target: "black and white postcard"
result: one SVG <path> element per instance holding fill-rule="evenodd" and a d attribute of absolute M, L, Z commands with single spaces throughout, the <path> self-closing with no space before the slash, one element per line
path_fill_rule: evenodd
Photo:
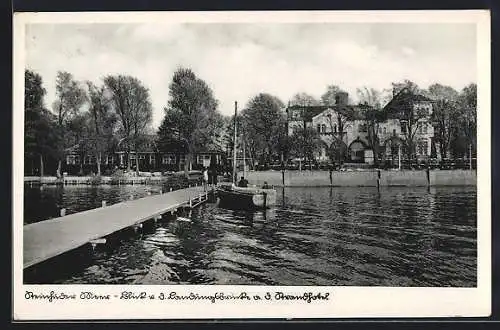
<path fill-rule="evenodd" d="M 488 11 L 313 11 L 293 12 L 15 13 L 14 18 L 14 171 L 13 182 L 14 320 L 261 318 L 454 317 L 489 316 L 491 311 L 490 79 L 490 17 Z"/>

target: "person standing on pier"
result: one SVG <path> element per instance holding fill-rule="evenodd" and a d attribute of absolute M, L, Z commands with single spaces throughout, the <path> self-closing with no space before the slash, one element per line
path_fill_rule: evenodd
<path fill-rule="evenodd" d="M 203 179 L 204 191 L 207 191 L 208 177 L 208 171 L 206 167 L 204 167 L 203 174 Z"/>
<path fill-rule="evenodd" d="M 203 170 L 203 188 L 206 192 L 207 191 L 208 179 L 208 171 L 206 167 L 204 167 Z"/>

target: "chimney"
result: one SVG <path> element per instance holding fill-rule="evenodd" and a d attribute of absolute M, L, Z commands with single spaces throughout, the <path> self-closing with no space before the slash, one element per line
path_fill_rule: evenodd
<path fill-rule="evenodd" d="M 335 95 L 335 99 L 336 105 L 347 105 L 348 103 L 348 93 L 344 92 L 339 92 Z"/>

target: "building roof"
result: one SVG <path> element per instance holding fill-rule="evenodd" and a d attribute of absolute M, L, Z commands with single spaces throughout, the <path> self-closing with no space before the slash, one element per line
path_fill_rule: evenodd
<path fill-rule="evenodd" d="M 360 104 L 358 105 L 328 105 L 312 106 L 308 106 L 294 105 L 287 108 L 287 112 L 290 110 L 295 110 L 299 109 L 304 111 L 304 118 L 300 119 L 308 122 L 313 120 L 312 118 L 320 114 L 326 110 L 331 109 L 336 112 L 343 114 L 351 120 L 361 120 L 365 119 L 365 112 L 373 107 L 366 104 Z"/>
<path fill-rule="evenodd" d="M 386 113 L 387 117 L 391 119 L 398 119 L 401 115 L 401 111 L 408 108 L 408 106 L 415 103 L 424 102 L 430 102 L 434 101 L 424 95 L 413 93 L 408 88 L 404 88 L 399 92 L 386 104 L 382 110 Z"/>

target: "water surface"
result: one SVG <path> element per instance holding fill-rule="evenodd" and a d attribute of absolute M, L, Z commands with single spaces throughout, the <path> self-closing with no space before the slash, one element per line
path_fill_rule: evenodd
<path fill-rule="evenodd" d="M 250 212 L 221 208 L 215 203 L 206 203 L 187 215 L 193 222 L 182 222 L 171 219 L 159 222 L 141 234 L 124 236 L 110 248 L 96 251 L 88 262 L 68 274 L 52 274 L 51 283 L 140 284 L 214 284 L 402 286 L 447 286 L 474 287 L 476 283 L 476 187 L 436 188 L 385 188 L 378 192 L 376 188 L 292 188 L 278 189 L 277 206 L 267 211 Z M 67 214 L 101 206 L 103 198 L 110 204 L 128 199 L 130 195 L 137 197 L 158 192 L 159 187 L 149 186 L 68 186 L 64 187 L 25 188 L 25 224 L 58 216 L 60 207 L 67 207 Z"/>

